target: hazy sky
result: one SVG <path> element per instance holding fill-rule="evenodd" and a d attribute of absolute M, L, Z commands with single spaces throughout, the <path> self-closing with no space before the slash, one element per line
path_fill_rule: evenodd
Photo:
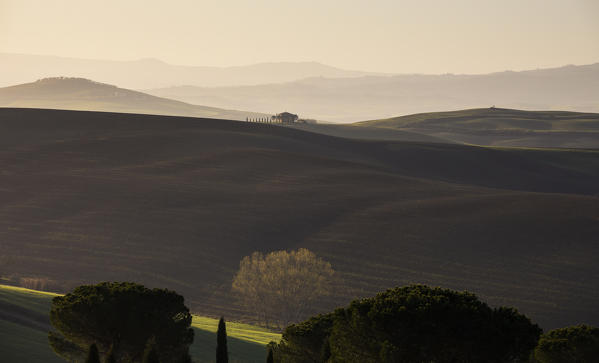
<path fill-rule="evenodd" d="M 364 1 L 342 0 L 217 0 L 213 1 L 191 0 L 156 1 L 152 0 L 0 0 L 0 52 L 54 55 L 98 59 L 129 60 L 152 57 L 174 64 L 226 66 L 272 61 L 316 61 L 348 69 L 405 73 L 478 73 L 509 69 L 516 70 L 599 62 L 599 0 L 438 0 L 372 0 Z"/>

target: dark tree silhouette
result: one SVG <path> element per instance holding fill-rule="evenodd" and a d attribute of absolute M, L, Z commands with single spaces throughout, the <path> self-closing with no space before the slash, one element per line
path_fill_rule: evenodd
<path fill-rule="evenodd" d="M 492 309 L 473 294 L 418 285 L 391 289 L 372 298 L 353 301 L 348 307 L 338 309 L 329 314 L 316 316 L 302 323 L 287 327 L 274 353 L 275 361 L 288 362 L 319 362 L 331 360 L 337 362 L 506 362 L 527 359 L 537 342 L 541 333 L 540 328 L 515 310 L 510 308 Z"/>
<path fill-rule="evenodd" d="M 148 341 L 145 348 L 142 362 L 145 363 L 160 363 L 156 346 L 156 341 L 154 337 L 153 337 L 148 340 Z"/>
<path fill-rule="evenodd" d="M 71 361 L 81 361 L 85 356 L 85 348 L 93 343 L 97 344 L 99 352 L 107 352 L 112 346 L 112 352 L 117 361 L 141 362 L 148 338 L 155 337 L 156 345 L 160 360 L 164 363 L 179 362 L 189 356 L 188 349 L 193 340 L 193 331 L 190 327 L 192 317 L 184 302 L 183 297 L 172 291 L 161 289 L 148 289 L 141 285 L 126 282 L 120 283 L 105 283 L 81 286 L 70 293 L 53 299 L 50 315 L 50 320 L 56 331 L 49 334 L 50 344 L 57 354 Z"/>
<path fill-rule="evenodd" d="M 225 321 L 222 316 L 219 321 L 217 333 L 216 361 L 216 363 L 228 363 L 228 355 L 227 340 L 226 325 Z"/>
<path fill-rule="evenodd" d="M 583 325 L 579 325 L 550 331 L 542 336 L 535 350 L 534 355 L 535 360 L 540 363 L 551 363 L 574 362 L 586 363 L 596 362 L 599 356 L 599 328 Z"/>
<path fill-rule="evenodd" d="M 274 363 L 273 351 L 271 347 L 268 347 L 267 358 L 266 362 L 269 363 Z"/>
<path fill-rule="evenodd" d="M 100 361 L 98 349 L 96 343 L 92 344 L 91 343 L 85 363 L 100 363 Z"/>

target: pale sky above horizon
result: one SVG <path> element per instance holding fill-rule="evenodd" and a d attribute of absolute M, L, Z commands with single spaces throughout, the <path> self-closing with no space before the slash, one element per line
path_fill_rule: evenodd
<path fill-rule="evenodd" d="M 0 52 L 50 55 L 92 59 L 133 60 L 143 58 L 156 58 L 172 64 L 207 66 L 229 66 L 282 61 L 315 61 L 346 69 L 398 73 L 479 73 L 552 67 L 568 64 L 586 64 L 599 62 L 599 0 L 454 0 L 450 1 L 414 0 L 377 0 L 363 1 L 341 0 L 222 0 L 218 1 L 186 0 L 155 1 L 151 0 L 0 0 Z"/>

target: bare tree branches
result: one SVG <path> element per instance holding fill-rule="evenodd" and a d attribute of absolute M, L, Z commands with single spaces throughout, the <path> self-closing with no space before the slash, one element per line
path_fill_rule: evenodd
<path fill-rule="evenodd" d="M 240 268 L 233 281 L 232 287 L 233 291 L 247 307 L 256 312 L 260 320 L 267 326 L 282 328 L 293 322 L 300 321 L 319 298 L 328 294 L 330 289 L 334 271 L 329 263 L 319 258 L 312 252 L 306 249 L 300 249 L 292 252 L 282 251 L 272 252 L 266 255 L 256 251 L 250 256 L 244 257 L 240 263 Z"/>

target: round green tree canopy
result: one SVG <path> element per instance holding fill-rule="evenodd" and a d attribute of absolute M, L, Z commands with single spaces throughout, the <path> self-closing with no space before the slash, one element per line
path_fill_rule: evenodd
<path fill-rule="evenodd" d="M 540 363 L 584 362 L 596 362 L 599 358 L 599 328 L 586 325 L 580 325 L 552 330 L 542 336 L 535 350 L 534 358 Z"/>
<path fill-rule="evenodd" d="M 303 362 L 304 357 L 311 357 L 312 361 L 353 362 L 502 362 L 526 359 L 537 342 L 542 329 L 512 308 L 492 308 L 470 293 L 418 285 L 387 290 L 371 298 L 353 301 L 348 307 L 338 309 L 331 313 L 314 317 L 302 323 L 290 326 L 285 330 L 280 344 L 273 346 L 276 361 L 289 362 Z"/>
<path fill-rule="evenodd" d="M 146 343 L 151 339 L 155 339 L 156 347 L 161 363 L 187 361 L 189 345 L 193 342 L 193 331 L 190 327 L 192 317 L 188 309 L 184 304 L 184 298 L 176 293 L 165 289 L 149 289 L 139 284 L 124 282 L 105 282 L 95 285 L 85 285 L 64 296 L 54 297 L 50 313 L 50 321 L 56 331 L 49 334 L 50 343 L 56 353 L 70 361 L 81 360 L 90 344 L 96 344 L 101 356 L 105 356 L 110 351 L 118 361 L 122 360 L 141 361 Z"/>

